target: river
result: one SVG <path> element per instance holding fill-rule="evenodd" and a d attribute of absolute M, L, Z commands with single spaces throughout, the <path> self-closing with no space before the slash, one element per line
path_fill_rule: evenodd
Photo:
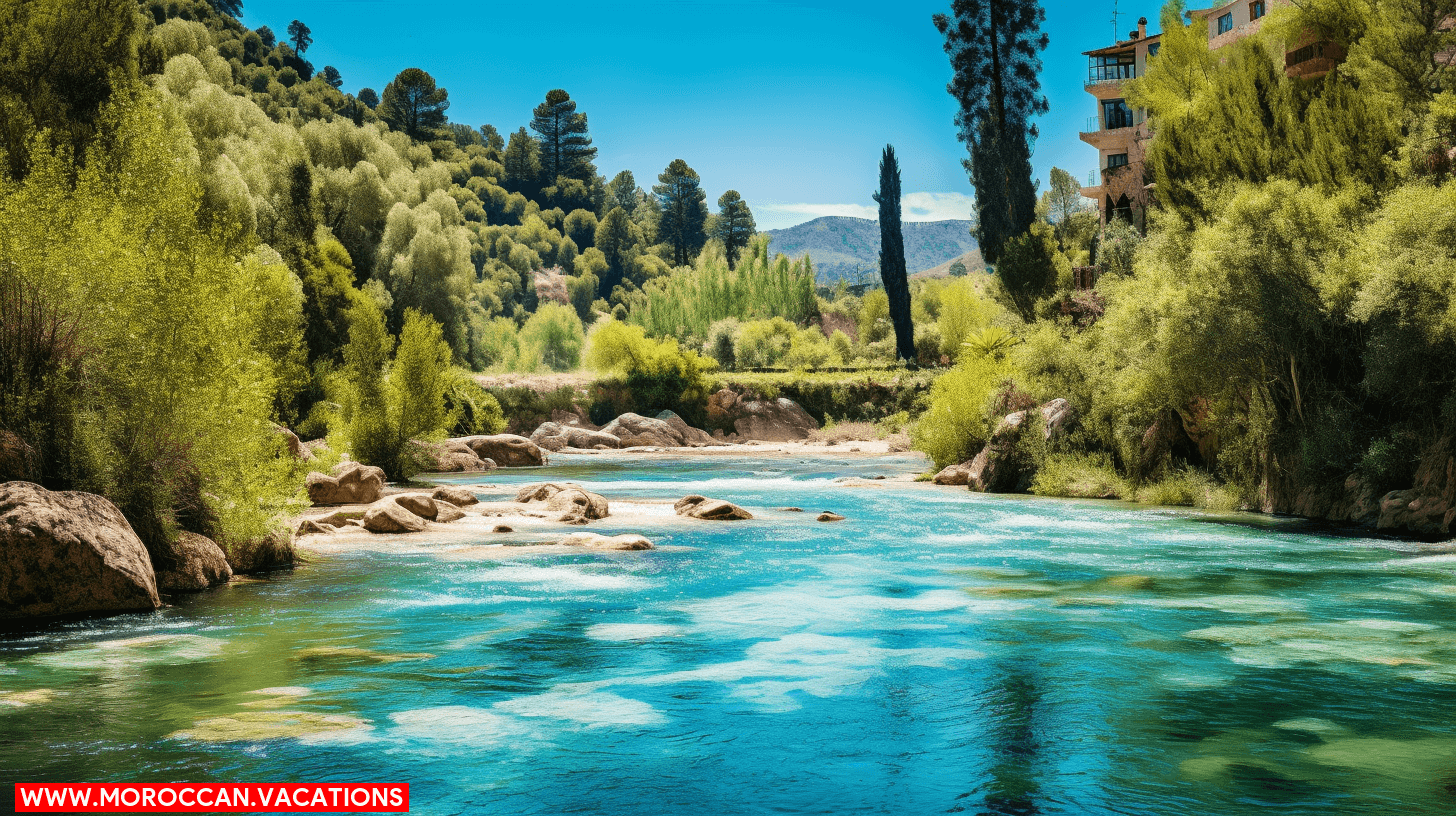
<path fill-rule="evenodd" d="M 555 455 L 552 467 L 490 473 L 493 485 L 569 479 L 611 497 L 676 498 L 694 491 L 749 507 L 755 521 L 669 523 L 654 532 L 594 521 L 593 532 L 646 532 L 660 547 L 652 552 L 543 552 L 520 547 L 504 560 L 450 559 L 448 544 L 403 537 L 395 548 L 335 555 L 266 580 L 239 582 L 150 614 L 63 623 L 0 636 L 0 781 L 408 781 L 414 813 L 433 814 L 993 813 L 998 814 L 1451 814 L 1456 800 L 1456 557 L 1398 541 L 1342 536 L 1289 521 L 1211 516 L 1110 503 L 995 497 L 902 482 L 846 484 L 843 478 L 921 471 L 918 457 L 657 458 Z M 845 514 L 837 524 L 775 509 L 787 505 Z"/>

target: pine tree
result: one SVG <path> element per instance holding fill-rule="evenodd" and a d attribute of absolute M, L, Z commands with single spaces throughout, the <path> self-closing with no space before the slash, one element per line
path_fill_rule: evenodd
<path fill-rule="evenodd" d="M 289 25 L 287 30 L 291 41 L 297 54 L 302 56 L 313 42 L 311 31 L 308 26 L 299 20 L 294 20 Z"/>
<path fill-rule="evenodd" d="M 1006 241 L 1025 232 L 1035 219 L 1036 191 L 1031 172 L 1031 146 L 1039 133 L 1031 119 L 1048 111 L 1048 103 L 1040 88 L 1041 52 L 1047 48 L 1049 38 L 1040 30 L 1046 16 L 1038 0 L 953 0 L 952 15 L 936 14 L 932 21 L 945 39 L 944 49 L 950 58 L 955 75 L 946 88 L 960 105 L 955 120 L 961 141 L 967 145 L 969 158 L 963 161 L 976 191 L 978 238 L 984 258 L 995 264 Z"/>
<path fill-rule="evenodd" d="M 220 13 L 230 15 L 235 18 L 239 18 L 242 16 L 243 0 L 208 0 L 209 5 L 216 11 Z"/>
<path fill-rule="evenodd" d="M 901 183 L 899 166 L 892 146 L 886 145 L 880 165 L 880 186 L 874 197 L 879 206 L 879 220 L 881 236 L 880 268 L 881 276 L 889 300 L 890 314 L 896 337 L 897 356 L 910 363 L 916 359 L 910 298 L 901 219 Z"/>
<path fill-rule="evenodd" d="M 600 275 L 599 292 L 602 298 L 608 297 L 614 288 L 622 283 L 627 267 L 635 252 L 635 248 L 640 239 L 635 226 L 621 207 L 613 207 L 597 226 L 594 238 L 595 248 L 601 251 L 607 262 L 607 269 Z"/>
<path fill-rule="evenodd" d="M 445 111 L 449 108 L 448 93 L 445 88 L 438 88 L 434 79 L 429 73 L 417 68 L 408 68 L 398 74 L 394 80 L 385 88 L 378 110 L 382 119 L 394 129 L 405 133 L 415 140 L 428 141 L 436 138 L 438 130 L 443 127 L 446 121 Z"/>
<path fill-rule="evenodd" d="M 504 177 L 501 185 L 509 191 L 520 193 L 529 199 L 535 199 L 540 194 L 541 162 L 541 151 L 539 143 L 527 133 L 523 126 L 516 132 L 511 134 L 503 155 Z"/>
<path fill-rule="evenodd" d="M 720 211 L 715 226 L 715 237 L 722 241 L 730 268 L 735 268 L 739 254 L 757 230 L 750 208 L 737 191 L 729 190 L 723 194 L 718 201 Z"/>
<path fill-rule="evenodd" d="M 706 193 L 702 190 L 700 176 L 681 159 L 674 159 L 659 177 L 659 184 L 652 187 L 662 209 L 658 227 L 658 241 L 672 245 L 674 266 L 687 266 L 706 242 L 706 226 L 707 218 Z"/>
<path fill-rule="evenodd" d="M 593 161 L 597 152 L 589 134 L 586 114 L 577 112 L 577 104 L 564 89 L 553 89 L 547 93 L 545 101 L 535 108 L 530 126 L 537 134 L 541 149 L 542 186 L 557 184 L 556 179 L 561 176 L 585 182 L 593 178 L 596 171 Z"/>

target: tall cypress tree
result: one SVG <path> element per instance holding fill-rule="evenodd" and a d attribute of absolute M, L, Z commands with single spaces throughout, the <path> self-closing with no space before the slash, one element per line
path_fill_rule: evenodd
<path fill-rule="evenodd" d="M 681 159 L 674 159 L 659 177 L 659 183 L 652 188 L 661 205 L 661 215 L 658 224 L 658 240 L 673 245 L 674 266 L 684 266 L 690 264 L 706 242 L 706 224 L 707 218 L 706 193 L 702 190 L 700 176 Z"/>
<path fill-rule="evenodd" d="M 577 111 L 577 104 L 564 89 L 553 89 L 547 93 L 545 101 L 534 109 L 530 127 L 537 133 L 541 148 L 541 164 L 543 187 L 557 184 L 556 179 L 561 176 L 588 182 L 594 178 L 596 169 L 593 163 L 597 151 L 588 132 L 587 116 Z"/>
<path fill-rule="evenodd" d="M 905 257 L 901 215 L 901 181 L 898 163 L 892 145 L 887 145 L 883 153 L 880 169 L 879 189 L 873 197 L 879 205 L 879 220 L 881 235 L 880 267 L 881 275 L 889 301 L 891 319 L 896 335 L 897 356 L 911 363 L 916 359 L 911 311 L 911 303 Z"/>
<path fill-rule="evenodd" d="M 1037 128 L 1031 119 L 1048 111 L 1048 103 L 1040 88 L 1041 52 L 1048 46 L 1048 37 L 1040 30 L 1046 15 L 1038 0 L 953 0 L 951 15 L 936 14 L 932 22 L 945 38 L 944 48 L 955 72 L 947 89 L 960 105 L 955 119 L 960 140 L 968 146 L 969 158 L 963 161 L 976 192 L 978 221 L 977 236 L 984 259 L 995 264 L 1007 240 L 1025 233 L 1035 219 L 1036 195 L 1030 159 Z"/>

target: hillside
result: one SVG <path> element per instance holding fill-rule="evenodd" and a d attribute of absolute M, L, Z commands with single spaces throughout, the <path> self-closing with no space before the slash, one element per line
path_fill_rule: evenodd
<path fill-rule="evenodd" d="M 772 237 L 770 251 L 776 253 L 781 252 L 796 259 L 806 254 L 813 260 L 819 281 L 832 281 L 844 276 L 853 280 L 878 274 L 880 238 L 878 221 L 850 217 L 826 216 L 789 228 L 765 231 Z M 976 241 L 969 231 L 973 222 L 966 220 L 947 220 L 934 222 L 905 222 L 904 229 L 907 268 L 910 273 L 931 269 L 978 249 Z"/>
<path fill-rule="evenodd" d="M 974 273 L 982 273 L 986 271 L 985 265 L 979 249 L 975 249 L 928 269 L 910 274 L 912 278 L 922 279 L 950 277 L 950 267 L 958 261 L 965 265 L 968 271 Z"/>

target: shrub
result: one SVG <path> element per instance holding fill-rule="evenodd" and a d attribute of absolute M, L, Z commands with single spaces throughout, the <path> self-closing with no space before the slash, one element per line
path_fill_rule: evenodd
<path fill-rule="evenodd" d="M 734 369 L 737 364 L 736 349 L 737 337 L 741 324 L 737 318 L 725 318 L 712 324 L 709 330 L 705 347 L 705 353 L 717 362 L 721 369 L 728 370 Z"/>
<path fill-rule="evenodd" d="M 455 418 L 454 425 L 449 431 L 450 436 L 486 435 L 502 433 L 507 425 L 501 405 L 497 398 L 478 383 L 470 372 L 455 367 L 450 373 L 448 386 L 444 396 L 447 413 Z"/>
<path fill-rule="evenodd" d="M 573 309 L 558 303 L 546 302 L 527 321 L 519 336 L 524 359 L 537 360 L 553 371 L 574 371 L 580 365 L 581 353 L 585 340 L 581 321 Z"/>
<path fill-rule="evenodd" d="M 665 409 L 675 411 L 688 422 L 700 424 L 705 417 L 708 384 L 704 374 L 711 364 L 690 350 L 684 350 L 672 339 L 649 339 L 642 328 L 613 321 L 594 333 L 587 357 L 588 365 L 596 371 L 622 377 L 621 381 L 598 384 L 598 397 L 593 406 L 593 421 L 607 421 L 604 412 L 611 411 L 613 416 L 628 411 L 652 415 Z"/>
<path fill-rule="evenodd" d="M 860 305 L 858 316 L 859 338 L 862 343 L 869 344 L 881 341 L 890 336 L 893 327 L 890 320 L 888 296 L 883 289 L 875 289 L 865 295 Z"/>
<path fill-rule="evenodd" d="M 1237 509 L 1239 502 L 1236 496 L 1207 474 L 1191 468 L 1185 468 L 1172 472 L 1160 481 L 1144 485 L 1136 491 L 1136 500 L 1140 503 L 1167 506 L 1189 506 L 1218 511 L 1227 511 Z"/>
<path fill-rule="evenodd" d="M 736 345 L 736 354 L 739 365 L 746 368 L 757 367 L 772 367 L 780 364 L 787 355 L 797 334 L 797 328 L 780 316 L 766 320 L 759 320 L 746 323 L 740 328 Z"/>
<path fill-rule="evenodd" d="M 800 369 L 821 367 L 829 363 L 833 350 L 828 341 L 816 325 L 796 331 L 783 361 L 790 368 Z"/>
<path fill-rule="evenodd" d="M 1031 492 L 1037 495 L 1074 498 L 1121 498 L 1131 495 L 1129 486 L 1118 474 L 1108 458 L 1084 454 L 1075 455 L 1053 454 L 1043 459 L 1031 486 Z"/>
<path fill-rule="evenodd" d="M 1008 363 L 989 356 L 966 358 L 935 381 L 930 394 L 930 406 L 915 428 L 913 439 L 915 447 L 929 455 L 939 468 L 968 460 L 985 445 L 992 428 L 988 413 L 991 399 L 1003 382 L 1012 377 L 1014 370 Z"/>
<path fill-rule="evenodd" d="M 1136 228 L 1124 219 L 1110 219 L 1098 237 L 1096 252 L 1096 262 L 1101 274 L 1132 275 L 1133 265 L 1138 248 L 1142 242 L 1142 236 Z"/>

